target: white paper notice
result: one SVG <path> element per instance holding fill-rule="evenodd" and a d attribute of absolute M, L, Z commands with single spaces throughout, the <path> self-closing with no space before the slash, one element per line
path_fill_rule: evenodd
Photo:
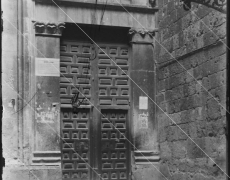
<path fill-rule="evenodd" d="M 140 96 L 139 99 L 139 109 L 143 109 L 147 110 L 148 108 L 148 97 L 142 96 Z"/>
<path fill-rule="evenodd" d="M 147 114 L 143 113 L 141 114 L 139 114 L 140 130 L 141 129 L 148 129 L 148 112 Z"/>
<path fill-rule="evenodd" d="M 52 58 L 36 58 L 35 61 L 35 72 L 36 76 L 60 76 L 60 59 Z"/>

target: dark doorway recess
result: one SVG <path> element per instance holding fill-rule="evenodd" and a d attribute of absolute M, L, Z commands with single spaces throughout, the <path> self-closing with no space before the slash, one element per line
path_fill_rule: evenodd
<path fill-rule="evenodd" d="M 89 36 L 97 43 L 103 42 L 104 43 L 123 44 L 127 44 L 129 43 L 128 34 L 129 28 L 119 27 L 114 26 L 114 27 L 109 26 L 95 25 L 85 25 L 79 24 L 78 23 L 79 27 L 75 24 L 71 23 L 66 23 L 66 27 L 63 32 L 62 39 L 74 39 L 80 42 L 91 42 L 91 41 L 86 35 L 86 34 Z M 82 32 L 84 31 L 85 33 Z"/>

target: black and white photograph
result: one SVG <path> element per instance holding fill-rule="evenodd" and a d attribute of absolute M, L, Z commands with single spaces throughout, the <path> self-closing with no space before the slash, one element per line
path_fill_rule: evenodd
<path fill-rule="evenodd" d="M 1 4 L 1 82 L 0 94 L 1 108 L 1 179 L 6 180 L 230 180 L 230 156 L 229 139 L 230 103 L 229 91 L 230 63 L 229 58 L 230 44 L 228 40 L 228 0 L 0 0 Z"/>

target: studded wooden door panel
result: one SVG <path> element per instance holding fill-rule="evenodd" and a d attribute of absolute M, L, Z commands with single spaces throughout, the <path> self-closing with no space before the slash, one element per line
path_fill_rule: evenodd
<path fill-rule="evenodd" d="M 62 123 L 61 130 L 63 139 L 62 144 L 62 168 L 63 180 L 70 179 L 99 180 L 101 175 L 104 180 L 129 180 L 129 166 L 130 160 L 129 143 L 124 137 L 129 137 L 129 118 L 130 94 L 130 80 L 125 74 L 129 74 L 129 50 L 128 46 L 122 45 L 99 44 L 103 50 L 97 49 L 92 44 L 71 42 L 72 41 L 64 41 L 61 45 L 61 59 L 60 68 L 61 72 L 60 83 L 60 90 L 62 118 Z M 85 95 L 91 102 L 86 101 L 78 110 L 75 115 L 72 111 L 71 98 L 79 91 Z M 83 159 L 77 157 L 78 153 Z M 106 54 L 108 54 L 112 60 L 110 60 Z M 84 96 L 80 95 L 80 101 Z M 101 115 L 104 114 L 108 119 L 105 118 Z"/>
<path fill-rule="evenodd" d="M 129 74 L 129 66 L 130 62 L 129 57 L 129 50 L 127 46 L 101 45 L 103 51 L 99 50 L 97 59 L 98 71 L 98 104 L 101 109 L 100 120 L 101 141 L 100 144 L 101 148 L 100 152 L 101 152 L 100 172 L 103 179 L 108 180 L 129 180 L 129 143 L 124 137 L 129 137 L 128 126 L 128 108 L 130 104 L 130 81 L 126 74 L 130 75 Z M 109 59 L 104 52 L 105 52 L 109 55 L 111 59 Z"/>
<path fill-rule="evenodd" d="M 62 135 L 62 142 L 61 146 L 62 152 L 62 177 L 64 180 L 81 179 L 87 180 L 90 179 L 90 169 L 88 164 L 90 164 L 90 130 L 89 132 L 90 126 L 90 109 L 80 109 L 76 114 L 68 109 L 62 109 L 61 113 L 62 125 L 61 123 Z"/>
<path fill-rule="evenodd" d="M 127 110 L 102 110 L 102 112 L 104 116 L 101 115 L 101 169 L 102 177 L 103 179 L 116 180 L 128 180 L 129 174 L 129 146 L 128 142 L 125 137 L 128 137 L 129 132 L 128 131 L 128 117 Z"/>
<path fill-rule="evenodd" d="M 65 180 L 81 179 L 87 180 L 91 179 L 91 171 L 89 167 L 92 163 L 90 157 L 90 124 L 91 110 L 90 108 L 78 109 L 78 113 L 73 113 L 71 102 L 71 98 L 79 91 L 81 92 L 79 95 L 81 101 L 83 97 L 83 93 L 91 102 L 92 86 L 92 78 L 90 60 L 89 60 L 92 55 L 92 47 L 90 44 L 78 43 L 69 41 L 65 41 L 61 43 L 60 62 L 60 69 L 61 73 L 60 82 L 61 113 L 61 133 L 62 131 L 61 137 L 63 138 L 61 146 L 62 154 L 62 179 Z M 89 105 L 89 101 L 84 101 L 84 105 Z"/>
<path fill-rule="evenodd" d="M 81 90 L 80 91 L 80 99 L 84 96 L 81 94 L 83 94 L 91 101 L 92 76 L 91 71 L 90 58 L 92 55 L 92 45 L 88 44 L 82 44 L 71 42 L 64 42 L 61 44 L 60 63 L 60 70 L 61 74 L 60 81 L 60 93 L 61 103 L 63 107 L 66 105 L 70 105 L 72 96 L 79 91 L 77 89 Z M 86 104 L 89 104 L 89 101 L 85 101 Z"/>
<path fill-rule="evenodd" d="M 102 46 L 101 44 L 101 48 L 104 50 L 99 50 L 98 55 L 98 75 L 99 97 L 99 105 L 114 106 L 129 106 L 129 102 L 130 90 L 129 92 L 130 86 L 130 82 L 129 78 L 124 73 L 129 74 L 129 58 L 128 47 L 126 46 L 103 45 Z M 105 53 L 109 55 L 111 59 L 110 60 L 106 54 L 105 56 Z"/>

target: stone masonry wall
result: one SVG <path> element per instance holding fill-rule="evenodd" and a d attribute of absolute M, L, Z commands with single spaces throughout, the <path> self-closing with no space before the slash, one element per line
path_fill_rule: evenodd
<path fill-rule="evenodd" d="M 203 180 L 226 179 L 224 174 L 218 167 L 226 171 L 226 112 L 223 107 L 226 105 L 226 47 L 219 39 L 225 42 L 226 32 L 226 15 L 220 13 L 216 11 L 198 4 L 192 2 L 192 10 L 196 15 L 189 11 L 185 11 L 178 0 L 158 0 L 158 4 L 160 8 L 158 15 L 158 22 L 159 32 L 157 36 L 157 41 L 155 45 L 156 50 L 157 76 L 157 103 L 180 127 L 176 126 L 158 107 L 157 113 L 158 125 L 158 138 L 161 158 L 160 171 L 170 180 Z M 203 153 L 178 127 L 185 131 L 204 151 Z M 216 163 L 212 162 L 204 153 L 205 151 Z M 167 50 L 160 46 L 160 42 Z M 171 57 L 176 57 L 177 61 Z M 188 71 L 193 77 L 190 76 L 187 72 Z M 166 178 L 160 176 L 162 180 Z"/>

